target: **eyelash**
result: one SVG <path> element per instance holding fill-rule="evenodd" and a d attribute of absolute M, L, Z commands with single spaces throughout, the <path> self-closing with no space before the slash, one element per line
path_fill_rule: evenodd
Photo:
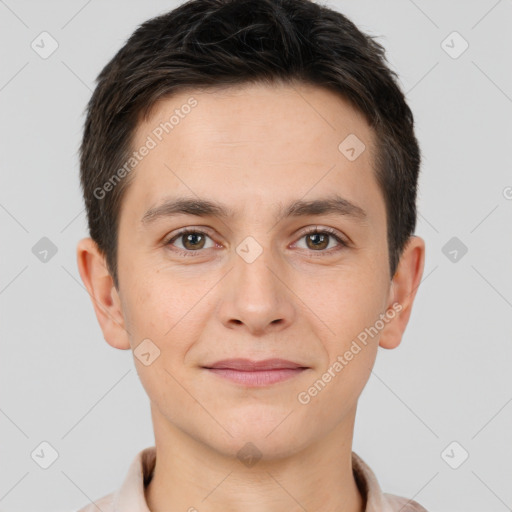
<path fill-rule="evenodd" d="M 350 245 L 340 237 L 334 229 L 326 227 L 319 229 L 316 227 L 305 232 L 300 236 L 299 240 L 308 235 L 313 234 L 327 234 L 335 239 L 341 247 L 329 250 L 311 251 L 311 252 L 320 254 L 321 256 L 328 255 L 348 247 Z M 172 242 L 187 234 L 199 234 L 207 236 L 211 238 L 207 232 L 192 228 L 185 228 L 165 241 L 164 242 L 164 246 L 170 246 Z M 184 250 L 177 248 L 171 250 L 183 256 L 191 256 L 195 253 L 200 253 L 204 251 L 200 250 Z"/>

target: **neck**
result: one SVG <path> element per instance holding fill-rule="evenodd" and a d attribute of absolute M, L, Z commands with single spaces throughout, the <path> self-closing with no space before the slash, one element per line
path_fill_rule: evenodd
<path fill-rule="evenodd" d="M 235 457 L 230 457 L 191 437 L 162 418 L 157 411 L 152 409 L 157 457 L 152 479 L 145 490 L 146 501 L 151 512 L 162 512 L 172 510 L 211 512 L 243 510 L 247 512 L 271 512 L 317 510 L 328 512 L 364 512 L 365 504 L 352 473 L 352 440 L 355 412 L 346 422 L 342 422 L 324 438 L 286 457 L 270 459 L 263 457 L 250 467 L 245 466 Z"/>

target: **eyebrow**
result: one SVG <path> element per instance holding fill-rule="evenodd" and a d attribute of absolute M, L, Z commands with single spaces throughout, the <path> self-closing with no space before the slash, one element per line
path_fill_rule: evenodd
<path fill-rule="evenodd" d="M 200 217 L 215 216 L 226 219 L 235 217 L 235 211 L 219 202 L 198 198 L 177 197 L 168 199 L 159 205 L 148 209 L 144 214 L 141 220 L 142 224 L 146 226 L 162 218 L 170 218 L 179 214 L 192 215 Z M 362 208 L 338 195 L 334 195 L 326 198 L 311 200 L 312 201 L 296 200 L 289 204 L 285 208 L 281 207 L 276 216 L 277 223 L 285 218 L 331 214 L 350 218 L 363 223 L 367 220 L 367 214 Z"/>

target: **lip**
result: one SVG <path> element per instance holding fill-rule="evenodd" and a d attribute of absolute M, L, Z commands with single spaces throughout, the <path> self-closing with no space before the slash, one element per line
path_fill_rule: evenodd
<path fill-rule="evenodd" d="M 203 368 L 223 378 L 242 385 L 252 387 L 266 386 L 275 383 L 284 381 L 299 375 L 305 370 L 309 368 L 292 361 L 281 359 L 270 359 L 259 361 L 240 359 L 229 359 L 216 362 Z"/>
<path fill-rule="evenodd" d="M 228 369 L 242 371 L 255 371 L 270 370 L 289 369 L 306 368 L 298 363 L 292 361 L 281 359 L 269 359 L 258 361 L 251 360 L 249 359 L 237 358 L 235 359 L 227 359 L 219 361 L 210 365 L 204 367 L 208 369 Z"/>

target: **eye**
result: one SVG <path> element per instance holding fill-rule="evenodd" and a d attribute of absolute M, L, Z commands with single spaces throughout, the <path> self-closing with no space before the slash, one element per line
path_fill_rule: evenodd
<path fill-rule="evenodd" d="M 341 238 L 333 228 L 321 228 L 315 227 L 314 229 L 310 229 L 301 236 L 300 240 L 305 238 L 306 242 L 306 249 L 309 249 L 315 252 L 326 252 L 331 253 L 331 250 L 325 250 L 329 248 L 332 249 L 330 242 L 334 240 L 337 244 L 338 249 L 336 249 L 336 243 L 334 251 L 339 250 L 345 247 L 348 247 L 348 243 Z"/>
<path fill-rule="evenodd" d="M 177 248 L 180 249 L 176 252 L 186 253 L 195 252 L 204 249 L 214 248 L 215 244 L 208 234 L 197 229 L 185 228 L 164 243 L 165 246 L 172 245 L 176 247 L 175 242 L 181 243 L 181 248 L 178 244 Z M 211 241 L 210 245 L 207 245 L 207 238 Z"/>
<path fill-rule="evenodd" d="M 191 256 L 195 253 L 199 253 L 204 249 L 210 249 L 217 245 L 206 232 L 193 228 L 185 228 L 163 242 L 165 246 L 170 246 L 172 250 L 182 255 Z M 300 247 L 314 252 L 330 254 L 349 246 L 348 242 L 344 241 L 337 231 L 331 228 L 323 228 L 319 229 L 317 226 L 303 233 L 299 240 L 306 239 L 306 247 Z M 332 241 L 336 242 L 332 248 Z M 297 241 L 294 245 L 298 245 Z"/>

